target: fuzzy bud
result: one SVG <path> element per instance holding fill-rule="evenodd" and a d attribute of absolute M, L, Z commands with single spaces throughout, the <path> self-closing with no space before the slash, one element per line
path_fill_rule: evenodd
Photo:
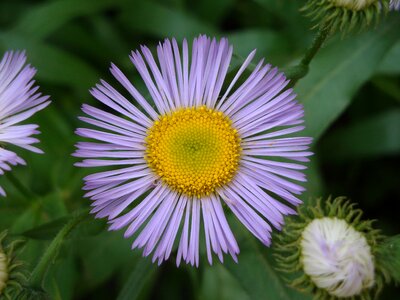
<path fill-rule="evenodd" d="M 0 296 L 5 288 L 8 280 L 8 263 L 7 261 L 8 259 L 5 253 L 1 251 L 3 250 L 0 247 Z"/>
<path fill-rule="evenodd" d="M 302 9 L 316 23 L 315 27 L 324 28 L 329 28 L 331 33 L 338 31 L 345 33 L 355 30 L 361 30 L 378 21 L 381 15 L 387 12 L 389 8 L 389 0 L 309 0 Z"/>
<path fill-rule="evenodd" d="M 308 275 L 318 288 L 326 289 L 329 294 L 339 297 L 351 297 L 360 294 L 362 290 L 372 287 L 374 283 L 374 269 L 373 258 L 370 247 L 367 242 L 366 238 L 345 221 L 337 218 L 324 217 L 324 218 L 314 220 L 307 225 L 302 234 L 301 248 L 304 272 Z"/>
<path fill-rule="evenodd" d="M 299 217 L 287 217 L 282 232 L 275 236 L 275 255 L 277 263 L 277 269 L 283 273 L 291 275 L 285 278 L 291 286 L 301 291 L 314 294 L 314 299 L 370 299 L 380 293 L 384 283 L 389 279 L 386 269 L 377 261 L 378 247 L 386 239 L 380 232 L 372 227 L 372 221 L 361 219 L 362 211 L 356 208 L 345 197 L 340 197 L 333 200 L 329 198 L 326 202 L 321 199 L 302 206 L 298 211 Z"/>
<path fill-rule="evenodd" d="M 18 293 L 26 281 L 26 277 L 22 269 L 22 263 L 16 259 L 15 250 L 21 243 L 22 241 L 18 240 L 12 241 L 9 243 L 5 243 L 7 233 L 7 231 L 0 232 L 0 299 L 20 299 L 15 297 L 16 293 Z"/>

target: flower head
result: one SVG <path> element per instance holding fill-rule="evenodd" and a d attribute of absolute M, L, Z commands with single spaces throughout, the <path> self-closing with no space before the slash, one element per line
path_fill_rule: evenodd
<path fill-rule="evenodd" d="M 293 136 L 302 129 L 303 107 L 297 102 L 291 89 L 284 90 L 288 81 L 282 73 L 260 61 L 246 80 L 238 87 L 234 87 L 254 56 L 254 50 L 247 58 L 234 77 L 232 82 L 225 83 L 233 49 L 226 39 L 216 40 L 201 36 L 194 39 L 190 56 L 188 43 L 184 40 L 181 50 L 175 40 L 167 40 L 157 47 L 158 63 L 147 47 L 141 46 L 141 52 L 134 50 L 130 58 L 143 79 L 151 97 L 147 101 L 114 64 L 110 71 L 129 94 L 130 100 L 103 80 L 91 92 L 95 98 L 122 116 L 84 104 L 82 109 L 89 117 L 80 118 L 99 129 L 80 128 L 76 131 L 80 136 L 93 139 L 98 142 L 78 142 L 75 156 L 86 158 L 77 166 L 88 167 L 109 166 L 110 170 L 89 175 L 85 179 L 86 196 L 92 198 L 95 216 L 108 218 L 111 231 L 127 227 L 125 237 L 137 235 L 132 247 L 144 248 L 144 256 L 154 252 L 153 259 L 160 263 L 170 256 L 176 237 L 180 233 L 177 252 L 177 265 L 182 261 L 198 266 L 201 218 L 203 223 L 208 260 L 212 264 L 212 251 L 223 261 L 223 253 L 228 253 L 236 260 L 239 248 L 224 214 L 223 205 L 229 207 L 241 222 L 265 245 L 269 245 L 272 227 L 281 229 L 284 215 L 295 213 L 291 206 L 301 203 L 297 197 L 304 189 L 293 181 L 305 181 L 302 162 L 307 162 L 311 152 L 307 151 L 312 138 Z"/>
<path fill-rule="evenodd" d="M 381 265 L 384 272 L 385 278 L 388 281 L 394 281 L 396 285 L 400 283 L 400 235 L 394 235 L 396 236 L 386 237 L 383 242 L 378 245 L 377 254 L 376 258 L 378 263 Z"/>
<path fill-rule="evenodd" d="M 388 11 L 389 4 L 389 0 L 309 0 L 302 9 L 304 11 L 315 21 L 318 23 L 315 27 L 329 27 L 331 32 L 341 31 L 344 33 L 354 30 L 359 30 L 370 25 L 374 22 L 378 21 L 381 14 Z"/>
<path fill-rule="evenodd" d="M 339 297 L 351 297 L 360 294 L 362 290 L 370 288 L 374 285 L 374 269 L 373 258 L 370 247 L 367 242 L 366 238 L 361 233 L 357 231 L 343 219 L 324 217 L 319 219 L 315 219 L 306 226 L 302 234 L 301 247 L 304 272 L 308 275 L 318 288 L 327 290 L 329 294 Z"/>
<path fill-rule="evenodd" d="M 390 10 L 400 10 L 400 0 L 391 0 L 390 3 Z"/>
<path fill-rule="evenodd" d="M 50 103 L 47 96 L 43 96 L 37 91 L 39 87 L 35 87 L 33 77 L 37 71 L 29 65 L 25 65 L 26 57 L 24 52 L 6 52 L 0 63 L 0 175 L 4 174 L 4 171 L 9 171 L 12 165 L 25 164 L 25 161 L 14 152 L 6 149 L 7 144 L 12 144 L 25 149 L 42 154 L 42 151 L 31 144 L 39 142 L 37 139 L 31 136 L 39 133 L 37 125 L 33 124 L 17 125 L 21 122 L 27 119 L 40 110 L 44 108 Z M 5 196 L 4 190 L 0 187 L 0 194 Z"/>
<path fill-rule="evenodd" d="M 15 241 L 11 243 L 7 244 L 4 243 L 7 233 L 8 232 L 4 231 L 0 233 L 0 298 L 3 299 L 2 296 L 6 299 L 11 299 L 10 296 L 15 293 L 15 290 L 21 289 L 21 283 L 25 281 L 26 279 L 24 274 L 20 272 L 21 263 L 16 259 L 15 253 L 15 249 L 17 245 L 21 243 L 21 241 Z"/>
<path fill-rule="evenodd" d="M 315 205 L 311 204 L 300 209 L 298 219 L 292 218 L 287 221 L 282 233 L 277 236 L 276 255 L 279 269 L 288 273 L 298 273 L 298 277 L 294 280 L 289 280 L 291 285 L 301 290 L 314 293 L 317 299 L 339 299 L 347 298 L 370 299 L 370 295 L 380 291 L 384 282 L 388 277 L 388 273 L 377 261 L 378 245 L 385 239 L 378 231 L 372 228 L 372 221 L 361 221 L 362 212 L 344 198 L 340 197 L 333 200 L 329 199 L 324 204 L 320 198 Z"/>

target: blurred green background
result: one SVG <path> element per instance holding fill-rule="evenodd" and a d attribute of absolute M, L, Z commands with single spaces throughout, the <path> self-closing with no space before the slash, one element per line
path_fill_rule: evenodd
<path fill-rule="evenodd" d="M 76 159 L 71 157 L 76 140 L 74 129 L 82 124 L 77 120 L 82 102 L 98 105 L 87 92 L 101 77 L 115 85 L 108 71 L 110 62 L 116 63 L 143 92 L 144 86 L 129 60 L 129 52 L 143 43 L 153 48 L 165 37 L 186 38 L 191 39 L 201 33 L 219 37 L 226 35 L 234 46 L 235 55 L 232 65 L 233 70 L 253 48 L 258 48 L 257 58 L 265 57 L 266 61 L 283 69 L 296 63 L 313 39 L 312 24 L 298 11 L 304 1 L 282 0 L 204 0 L 200 1 L 178 0 L 156 1 L 122 0 L 50 0 L 46 1 L 0 0 L 0 56 L 8 49 L 26 49 L 29 62 L 38 69 L 37 80 L 42 92 L 51 96 L 52 105 L 36 115 L 31 122 L 41 124 L 40 147 L 45 151 L 44 155 L 32 154 L 20 149 L 15 150 L 27 160 L 28 166 L 13 168 L 13 174 L 35 194 L 28 202 L 3 175 L 0 182 L 9 196 L 0 200 L 0 230 L 7 228 L 15 236 L 23 235 L 29 240 L 21 256 L 31 270 L 51 240 L 73 211 L 90 205 L 81 192 L 82 178 L 87 171 L 72 167 Z M 400 185 L 400 15 L 392 12 L 379 26 L 345 38 L 333 36 L 312 63 L 309 75 L 300 80 L 295 89 L 306 110 L 307 134 L 314 137 L 313 156 L 308 173 L 307 192 L 301 197 L 305 202 L 311 197 L 344 195 L 359 203 L 367 218 L 380 220 L 375 225 L 389 235 L 399 233 Z M 183 266 L 177 269 L 173 258 L 158 268 L 141 257 L 141 251 L 130 251 L 131 240 L 124 240 L 122 232 L 107 233 L 103 221 L 95 221 L 90 218 L 74 232 L 64 245 L 46 280 L 46 288 L 52 299 L 130 299 L 311 299 L 286 287 L 273 268 L 272 250 L 264 247 L 232 220 L 241 250 L 238 266 L 227 257 L 224 264 L 208 265 L 203 254 L 199 269 Z M 386 287 L 381 299 L 395 299 L 399 289 Z"/>

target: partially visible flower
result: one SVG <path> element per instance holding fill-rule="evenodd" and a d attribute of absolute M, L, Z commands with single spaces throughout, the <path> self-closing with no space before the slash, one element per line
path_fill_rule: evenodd
<path fill-rule="evenodd" d="M 272 227 L 280 229 L 284 220 L 283 216 L 295 213 L 292 207 L 302 202 L 297 197 L 304 189 L 293 181 L 306 181 L 302 171 L 311 154 L 308 150 L 312 138 L 296 136 L 302 129 L 304 110 L 291 89 L 284 90 L 288 81 L 282 73 L 261 61 L 240 86 L 238 80 L 255 55 L 252 51 L 231 82 L 225 83 L 233 49 L 226 39 L 217 40 L 201 36 L 194 40 L 190 56 L 188 43 L 184 40 L 181 51 L 176 40 L 166 40 L 157 47 L 158 62 L 146 46 L 141 46 L 141 52 L 133 51 L 131 59 L 147 86 L 152 99 L 146 100 L 116 66 L 112 65 L 111 72 L 130 95 L 130 100 L 103 80 L 92 91 L 92 96 L 122 116 L 87 105 L 82 108 L 88 116 L 81 119 L 99 129 L 78 128 L 77 132 L 80 136 L 92 139 L 96 142 L 78 142 L 75 156 L 85 159 L 76 165 L 83 167 L 109 166 L 110 170 L 89 175 L 85 179 L 86 196 L 93 200 L 93 212 L 97 217 L 108 218 L 111 231 L 127 227 L 125 237 L 136 236 L 132 248 L 143 248 L 146 256 L 154 252 L 153 259 L 160 263 L 169 258 L 178 235 L 177 265 L 183 260 L 193 265 L 199 265 L 200 225 L 204 225 L 205 241 L 208 259 L 212 264 L 212 251 L 223 261 L 223 253 L 229 253 L 236 261 L 239 248 L 224 214 L 224 206 L 229 207 L 241 222 L 265 245 L 270 245 Z"/>
<path fill-rule="evenodd" d="M 27 119 L 40 110 L 46 107 L 50 102 L 47 96 L 43 96 L 38 92 L 38 87 L 34 85 L 33 77 L 37 71 L 29 65 L 25 65 L 26 57 L 24 52 L 11 52 L 5 52 L 5 54 L 0 62 L 0 175 L 4 174 L 4 171 L 9 171 L 12 165 L 25 164 L 24 160 L 12 151 L 5 149 L 7 144 L 12 144 L 25 149 L 39 153 L 43 152 L 39 149 L 31 145 L 40 141 L 31 136 L 40 132 L 37 129 L 39 125 L 31 124 L 17 125 L 21 122 Z M 5 196 L 4 190 L 0 187 L 0 195 Z"/>
<path fill-rule="evenodd" d="M 390 10 L 400 10 L 400 0 L 391 0 L 390 3 Z"/>
<path fill-rule="evenodd" d="M 25 268 L 25 264 L 17 259 L 17 252 L 21 252 L 20 248 L 24 241 L 20 240 L 15 240 L 6 242 L 7 236 L 7 231 L 0 232 L 0 299 L 3 300 L 50 300 L 47 294 L 40 288 L 29 286 L 29 271 Z"/>
<path fill-rule="evenodd" d="M 328 293 L 337 297 L 350 297 L 358 295 L 365 289 L 368 289 L 373 286 L 375 281 L 373 258 L 370 247 L 367 242 L 366 238 L 343 219 L 327 217 L 312 220 L 305 228 L 301 237 L 301 247 L 304 272 L 308 275 L 318 288 L 325 289 Z"/>
<path fill-rule="evenodd" d="M 8 232 L 4 231 L 0 233 L 0 298 L 1 300 L 3 295 L 5 299 L 12 299 L 10 295 L 14 295 L 22 289 L 22 285 L 26 280 L 25 276 L 20 270 L 22 263 L 16 259 L 15 250 L 16 246 L 22 242 L 20 241 L 15 241 L 5 245 L 4 241 Z"/>
<path fill-rule="evenodd" d="M 304 11 L 317 23 L 315 27 L 328 28 L 332 32 L 341 31 L 344 33 L 354 30 L 359 30 L 372 24 L 373 23 L 378 21 L 382 13 L 387 12 L 389 7 L 389 0 L 309 0 L 302 9 Z"/>
<path fill-rule="evenodd" d="M 310 204 L 299 209 L 299 217 L 287 218 L 285 227 L 281 233 L 277 235 L 277 240 L 275 245 L 278 268 L 283 272 L 297 274 L 296 278 L 287 280 L 294 287 L 300 290 L 313 293 L 317 299 L 338 299 L 347 298 L 370 299 L 371 295 L 379 293 L 382 288 L 384 281 L 388 279 L 387 271 L 375 260 L 378 250 L 378 244 L 382 242 L 384 238 L 378 230 L 373 229 L 371 221 L 361 221 L 362 210 L 353 208 L 355 206 L 342 196 L 333 200 L 329 199 L 324 203 L 318 198 L 316 205 Z"/>

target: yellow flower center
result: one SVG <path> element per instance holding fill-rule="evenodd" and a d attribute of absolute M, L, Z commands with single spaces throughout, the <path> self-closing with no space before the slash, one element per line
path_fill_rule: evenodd
<path fill-rule="evenodd" d="M 151 169 L 167 184 L 174 190 L 187 195 L 201 197 L 214 192 L 216 188 L 224 185 L 232 180 L 238 168 L 241 150 L 239 134 L 232 126 L 231 120 L 221 112 L 202 106 L 200 107 L 184 108 L 160 117 L 147 132 L 146 145 L 146 160 Z"/>

